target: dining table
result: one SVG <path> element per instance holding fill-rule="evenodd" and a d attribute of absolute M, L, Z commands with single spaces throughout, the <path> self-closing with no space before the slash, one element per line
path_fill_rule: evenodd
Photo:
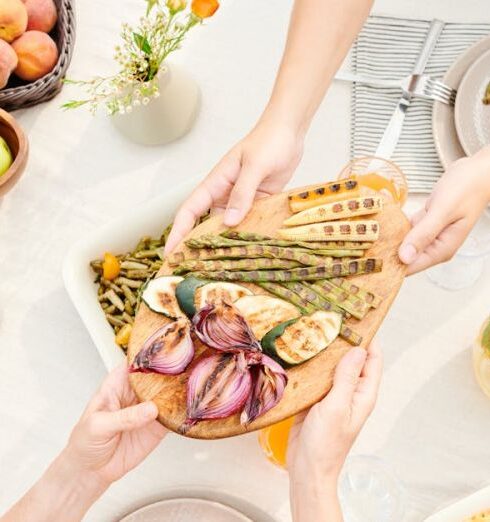
<path fill-rule="evenodd" d="M 51 101 L 12 113 L 29 136 L 30 154 L 27 169 L 14 188 L 0 199 L 0 513 L 4 511 L 28 489 L 62 448 L 85 405 L 106 375 L 106 368 L 64 288 L 61 265 L 72 244 L 112 221 L 191 178 L 197 184 L 235 142 L 251 129 L 269 97 L 285 41 L 292 0 L 223 0 L 217 14 L 187 36 L 181 49 L 170 58 L 191 73 L 202 90 L 201 108 L 195 126 L 185 137 L 164 146 L 147 147 L 135 144 L 120 135 L 103 110 L 94 116 L 82 109 L 63 111 L 61 104 L 82 94 L 69 84 Z M 357 440 L 351 454 L 379 456 L 399 478 L 406 494 L 405 522 L 419 522 L 442 507 L 488 484 L 490 455 L 490 401 L 478 387 L 472 370 L 471 346 L 490 309 L 490 273 L 488 262 L 477 284 L 461 291 L 447 291 L 433 284 L 424 272 L 407 278 L 377 336 L 385 355 L 385 370 L 376 407 Z M 201 441 L 170 434 L 142 464 L 110 488 L 87 513 L 86 521 L 114 521 L 141 506 L 174 495 L 204 494 L 212 499 L 234 498 L 238 504 L 252 504 L 278 522 L 290 522 L 287 472 L 268 462 L 259 446 L 256 433 L 222 440 Z M 303 158 L 289 186 L 305 185 L 335 178 L 349 158 L 351 85 L 333 82 L 308 131 Z M 118 4 L 100 0 L 76 1 L 77 39 L 68 77 L 76 80 L 115 72 L 113 54 L 122 22 L 136 22 L 145 6 L 141 0 L 118 0 Z M 488 0 L 376 0 L 374 14 L 429 20 L 436 17 L 447 21 L 490 22 Z M 409 215 L 424 203 L 425 195 L 410 196 L 405 209 Z"/>

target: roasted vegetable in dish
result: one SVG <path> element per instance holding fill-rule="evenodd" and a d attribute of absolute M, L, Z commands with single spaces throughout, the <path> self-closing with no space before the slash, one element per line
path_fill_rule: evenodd
<path fill-rule="evenodd" d="M 490 81 L 485 90 L 484 96 L 482 102 L 486 105 L 490 105 Z"/>
<path fill-rule="evenodd" d="M 330 239 L 335 240 L 348 239 L 354 241 L 376 241 L 379 237 L 379 224 L 373 220 L 356 220 L 352 221 L 334 221 L 305 225 L 278 230 L 279 236 L 290 240 L 313 241 L 326 240 Z"/>
<path fill-rule="evenodd" d="M 374 214 L 382 210 L 383 202 L 382 198 L 377 196 L 369 196 L 349 199 L 315 207 L 305 210 L 294 215 L 284 221 L 284 225 L 288 226 L 292 226 L 322 222 Z"/>
<path fill-rule="evenodd" d="M 261 341 L 263 351 L 273 358 L 290 366 L 294 366 L 305 362 L 312 358 L 329 346 L 338 336 L 342 323 L 342 316 L 335 312 L 317 311 L 309 315 L 305 315 L 278 325 L 266 334 Z"/>
<path fill-rule="evenodd" d="M 292 193 L 288 197 L 290 209 L 294 213 L 323 204 L 329 203 L 347 198 L 357 197 L 359 194 L 359 186 L 355 177 L 336 181 L 322 185 L 310 190 Z"/>

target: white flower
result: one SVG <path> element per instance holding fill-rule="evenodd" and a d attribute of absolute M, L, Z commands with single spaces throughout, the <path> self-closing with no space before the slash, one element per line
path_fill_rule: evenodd
<path fill-rule="evenodd" d="M 131 113 L 133 109 L 131 105 L 128 105 L 126 108 L 126 113 Z"/>
<path fill-rule="evenodd" d="M 139 99 L 135 99 L 134 101 L 133 99 L 133 106 L 140 106 L 141 104 L 140 100 Z"/>
<path fill-rule="evenodd" d="M 160 92 L 158 91 L 159 90 L 155 91 L 153 95 L 155 97 L 153 98 L 158 98 L 160 96 Z"/>
<path fill-rule="evenodd" d="M 144 97 L 142 101 L 143 105 L 147 105 L 149 103 L 150 99 L 148 97 Z"/>

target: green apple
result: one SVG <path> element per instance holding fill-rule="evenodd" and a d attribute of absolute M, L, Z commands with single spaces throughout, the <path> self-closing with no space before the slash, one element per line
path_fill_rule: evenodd
<path fill-rule="evenodd" d="M 13 160 L 12 154 L 8 145 L 4 139 L 0 136 L 0 176 L 6 173 L 12 164 Z"/>

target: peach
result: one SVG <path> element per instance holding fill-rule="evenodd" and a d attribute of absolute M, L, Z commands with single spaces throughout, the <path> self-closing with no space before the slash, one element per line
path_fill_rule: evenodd
<path fill-rule="evenodd" d="M 22 0 L 27 10 L 28 18 L 27 30 L 36 30 L 48 33 L 52 30 L 56 23 L 57 19 L 57 11 L 56 6 L 53 0 Z"/>
<path fill-rule="evenodd" d="M 0 38 L 7 42 L 11 42 L 24 33 L 27 27 L 28 18 L 27 15 L 27 9 L 21 0 L 0 0 Z"/>
<path fill-rule="evenodd" d="M 16 54 L 12 47 L 6 42 L 4 40 L 0 40 L 0 90 L 7 85 L 10 75 L 17 65 L 18 59 Z"/>
<path fill-rule="evenodd" d="M 50 36 L 43 32 L 37 31 L 26 31 L 23 35 L 13 42 L 12 46 L 18 57 L 18 64 L 14 72 L 20 78 L 27 81 L 31 81 L 36 80 L 44 76 L 54 68 L 58 59 L 58 50 L 56 45 Z"/>

